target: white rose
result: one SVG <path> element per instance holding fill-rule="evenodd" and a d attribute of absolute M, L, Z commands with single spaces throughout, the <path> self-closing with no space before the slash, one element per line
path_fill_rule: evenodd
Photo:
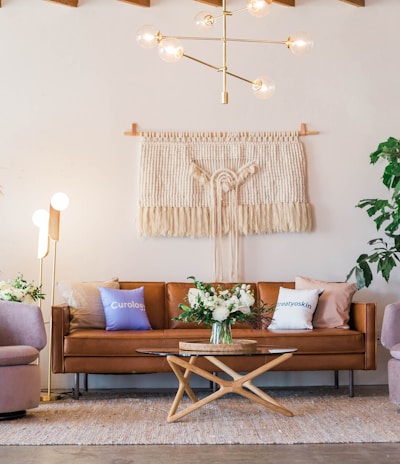
<path fill-rule="evenodd" d="M 10 301 L 8 300 L 10 300 L 9 290 L 7 289 L 5 289 L 0 291 L 0 300 Z"/>
<path fill-rule="evenodd" d="M 254 296 L 250 293 L 242 289 L 240 292 L 240 298 L 239 296 L 240 305 L 243 306 L 249 306 L 249 307 L 253 305 L 255 301 Z"/>
<path fill-rule="evenodd" d="M 241 306 L 237 309 L 244 314 L 249 314 L 251 310 L 249 306 Z"/>
<path fill-rule="evenodd" d="M 204 300 L 204 306 L 207 308 L 214 308 L 217 304 L 218 306 L 219 302 L 218 299 L 214 296 L 210 296 Z"/>
<path fill-rule="evenodd" d="M 237 296 L 232 296 L 232 297 L 225 301 L 225 303 L 228 308 L 231 312 L 234 312 L 238 310 L 240 305 L 240 304 L 239 300 Z"/>
<path fill-rule="evenodd" d="M 24 290 L 20 289 L 15 289 L 13 290 L 13 294 L 17 299 L 18 301 L 22 301 L 26 295 L 26 292 Z"/>
<path fill-rule="evenodd" d="M 213 311 L 213 319 L 216 321 L 221 322 L 225 320 L 229 317 L 230 313 L 229 309 L 224 305 L 217 305 Z"/>
<path fill-rule="evenodd" d="M 199 294 L 200 296 L 200 292 L 198 289 L 194 288 L 190 288 L 188 292 L 188 300 L 189 302 L 191 307 L 193 307 L 196 303 L 197 305 Z"/>

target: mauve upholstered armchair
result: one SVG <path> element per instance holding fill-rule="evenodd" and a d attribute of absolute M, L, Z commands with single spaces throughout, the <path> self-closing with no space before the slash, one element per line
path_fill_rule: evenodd
<path fill-rule="evenodd" d="M 45 347 L 47 340 L 43 318 L 40 308 L 34 305 L 12 302 L 0 301 L 0 419 L 10 419 L 24 416 L 27 410 L 39 406 L 41 385 L 40 378 L 40 368 L 37 361 L 41 350 Z"/>
<path fill-rule="evenodd" d="M 381 342 L 384 347 L 389 350 L 392 357 L 388 363 L 388 375 L 389 393 L 390 401 L 400 405 L 400 302 L 396 302 L 388 305 L 385 308 L 383 319 L 381 338 Z"/>

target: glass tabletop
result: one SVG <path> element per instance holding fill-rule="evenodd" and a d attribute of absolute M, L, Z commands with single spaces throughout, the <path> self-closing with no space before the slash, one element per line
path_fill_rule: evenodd
<path fill-rule="evenodd" d="M 166 348 L 141 348 L 136 350 L 138 353 L 162 356 L 180 356 L 184 357 L 197 356 L 245 356 L 268 355 L 289 353 L 296 352 L 298 348 L 288 347 L 283 347 L 272 345 L 259 345 L 255 350 L 251 351 L 247 350 L 230 352 L 231 351 L 221 351 L 191 350 L 183 350 L 178 347 Z"/>

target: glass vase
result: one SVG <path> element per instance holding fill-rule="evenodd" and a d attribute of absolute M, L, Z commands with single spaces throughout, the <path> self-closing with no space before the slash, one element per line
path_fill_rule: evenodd
<path fill-rule="evenodd" d="M 215 322 L 212 324 L 212 328 L 210 340 L 210 344 L 232 344 L 232 336 L 231 323 L 228 321 L 224 321 L 220 322 Z"/>

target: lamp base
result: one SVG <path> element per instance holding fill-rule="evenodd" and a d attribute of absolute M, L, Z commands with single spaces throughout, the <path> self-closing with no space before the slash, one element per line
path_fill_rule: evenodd
<path fill-rule="evenodd" d="M 61 399 L 62 395 L 61 394 L 51 393 L 46 393 L 42 392 L 40 396 L 40 401 L 42 402 L 46 402 L 55 401 Z"/>

